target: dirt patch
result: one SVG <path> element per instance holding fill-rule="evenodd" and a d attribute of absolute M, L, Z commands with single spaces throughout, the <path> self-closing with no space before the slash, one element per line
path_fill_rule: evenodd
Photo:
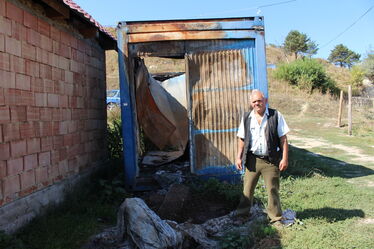
<path fill-rule="evenodd" d="M 258 242 L 255 248 L 262 249 L 275 248 L 279 248 L 281 246 L 281 242 L 279 237 L 277 236 L 273 237 L 267 237 Z"/>
<path fill-rule="evenodd" d="M 287 135 L 291 144 L 304 149 L 319 147 L 325 147 L 329 146 L 329 144 L 326 140 L 320 139 L 315 139 L 303 137 L 304 138 L 298 137 L 295 135 Z"/>
<path fill-rule="evenodd" d="M 360 178 L 356 179 L 358 178 L 354 178 L 349 180 L 348 181 L 348 182 L 354 184 L 364 187 L 374 188 L 374 181 L 369 180 Z"/>
<path fill-rule="evenodd" d="M 179 216 L 174 218 L 175 222 L 182 223 L 188 221 L 194 224 L 201 224 L 208 220 L 219 217 L 223 216 L 229 213 L 233 210 L 233 205 L 227 202 L 226 200 L 217 198 L 207 198 L 203 196 L 196 194 L 192 194 L 188 201 L 184 204 L 181 211 Z M 155 193 L 148 196 L 142 196 L 142 197 L 150 208 L 162 217 L 159 212 L 163 202 L 164 196 Z"/>
<path fill-rule="evenodd" d="M 142 198 L 153 211 L 163 219 L 170 219 L 180 223 L 188 221 L 194 224 L 201 224 L 208 220 L 223 216 L 229 213 L 236 207 L 237 203 L 228 202 L 225 198 L 220 198 L 220 196 L 212 195 L 208 194 L 203 191 L 198 191 L 194 190 L 197 186 L 196 182 L 194 182 L 194 176 L 191 175 L 188 161 L 182 160 L 156 167 L 142 167 L 141 170 L 144 176 L 158 180 L 153 186 L 153 190 L 141 193 L 138 197 Z M 177 180 L 179 186 L 175 192 L 175 185 L 168 181 L 173 181 Z M 165 175 L 158 175 L 157 172 L 160 172 L 163 171 Z M 179 171 L 181 177 L 176 177 L 174 177 Z M 193 181 L 194 187 L 190 187 Z M 180 203 L 182 198 L 184 204 Z M 170 178 L 172 176 L 175 178 Z"/>
<path fill-rule="evenodd" d="M 333 148 L 341 150 L 352 157 L 351 160 L 355 162 L 370 162 L 374 161 L 374 157 L 372 156 L 367 155 L 362 152 L 362 150 L 352 146 L 347 146 L 339 144 L 335 144 L 331 143 L 324 139 L 320 138 L 308 138 L 304 137 L 302 138 L 295 135 L 288 135 L 292 145 L 294 145 L 300 148 L 306 149 L 313 148 Z"/>
<path fill-rule="evenodd" d="M 229 213 L 233 209 L 227 203 L 227 201 L 221 200 L 208 200 L 197 197 L 192 199 L 185 207 L 184 211 L 185 211 L 183 216 L 184 220 L 191 220 L 191 223 L 197 224 L 201 224 L 208 220 L 219 217 L 223 216 Z"/>
<path fill-rule="evenodd" d="M 374 224 L 374 218 L 368 218 L 360 220 L 359 219 L 359 223 L 362 224 Z"/>
<path fill-rule="evenodd" d="M 367 182 L 366 186 L 370 187 L 374 187 L 374 181 L 369 181 L 371 180 L 367 181 Z"/>

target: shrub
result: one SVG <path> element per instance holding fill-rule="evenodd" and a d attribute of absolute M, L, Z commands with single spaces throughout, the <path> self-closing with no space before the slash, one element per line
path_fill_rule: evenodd
<path fill-rule="evenodd" d="M 220 248 L 225 249 L 242 249 L 251 248 L 254 244 L 253 240 L 249 235 L 245 236 L 241 235 L 240 232 L 236 231 L 231 231 L 227 233 L 226 233 L 224 237 L 220 240 Z"/>
<path fill-rule="evenodd" d="M 99 182 L 100 188 L 101 190 L 98 195 L 98 199 L 103 203 L 113 203 L 118 200 L 122 200 L 130 196 L 126 191 L 125 188 L 123 178 L 124 180 L 123 174 L 119 174 L 118 176 L 111 180 L 100 179 Z"/>
<path fill-rule="evenodd" d="M 276 228 L 273 227 L 267 224 L 262 223 L 258 222 L 259 223 L 254 224 L 253 233 L 253 237 L 257 239 L 257 240 L 261 240 L 261 239 L 269 236 L 273 236 L 276 235 L 277 231 Z"/>
<path fill-rule="evenodd" d="M 262 239 L 267 238 L 271 238 L 275 239 L 278 237 L 276 228 L 273 227 L 263 221 L 258 220 L 251 225 L 248 229 L 248 233 L 244 232 L 244 233 L 239 230 L 241 229 L 235 229 L 227 232 L 224 236 L 220 241 L 220 248 L 225 249 L 241 249 L 254 248 L 258 248 L 258 244 Z"/>
<path fill-rule="evenodd" d="M 107 124 L 107 140 L 109 155 L 111 159 L 121 159 L 123 154 L 123 145 L 122 128 L 121 115 L 121 111 L 119 107 L 115 107 L 108 111 Z M 140 125 L 139 134 L 139 156 L 143 156 L 146 152 L 154 150 L 158 150 L 158 149 L 145 134 L 141 126 Z"/>
<path fill-rule="evenodd" d="M 122 130 L 122 124 L 120 115 L 120 111 L 116 110 L 120 108 L 114 108 L 116 109 L 112 110 L 108 113 L 107 134 L 107 142 L 110 159 L 118 159 L 122 158 L 123 147 Z"/>
<path fill-rule="evenodd" d="M 327 75 L 323 65 L 314 59 L 303 58 L 303 59 L 296 60 L 288 64 L 282 64 L 275 70 L 273 75 L 276 79 L 285 81 L 292 85 L 297 87 L 301 89 L 304 89 L 311 93 L 316 89 L 320 90 L 323 93 L 337 94 L 339 89 L 336 87 L 336 83 Z"/>
<path fill-rule="evenodd" d="M 363 82 L 365 75 L 365 73 L 362 68 L 358 66 L 354 66 L 350 71 L 350 82 L 349 82 L 352 86 L 352 94 L 355 95 L 360 95 L 361 92 L 363 87 Z"/>
<path fill-rule="evenodd" d="M 9 235 L 4 232 L 0 230 L 0 248 L 9 249 L 19 249 L 26 248 L 23 242 L 14 236 L 13 235 Z"/>
<path fill-rule="evenodd" d="M 374 81 L 374 51 L 372 51 L 368 54 L 367 58 L 364 59 L 362 66 L 364 70 L 365 74 L 365 76 L 371 80 L 372 81 Z"/>

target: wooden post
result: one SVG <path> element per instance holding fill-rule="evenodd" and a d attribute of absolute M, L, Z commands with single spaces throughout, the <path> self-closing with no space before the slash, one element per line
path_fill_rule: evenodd
<path fill-rule="evenodd" d="M 343 98 L 343 90 L 341 90 L 340 93 L 339 109 L 338 116 L 337 127 L 341 127 L 341 118 L 342 114 Z"/>
<path fill-rule="evenodd" d="M 348 135 L 352 136 L 352 88 L 350 84 L 348 87 Z"/>

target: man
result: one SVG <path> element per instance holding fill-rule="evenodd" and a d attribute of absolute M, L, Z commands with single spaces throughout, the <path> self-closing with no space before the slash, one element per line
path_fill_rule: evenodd
<path fill-rule="evenodd" d="M 289 129 L 281 113 L 273 109 L 267 108 L 267 100 L 262 92 L 258 90 L 253 90 L 250 97 L 251 107 L 254 109 L 249 113 L 245 113 L 242 119 L 237 135 L 239 139 L 237 156 L 236 161 L 236 168 L 241 171 L 245 166 L 245 171 L 243 187 L 243 195 L 239 205 L 235 213 L 238 215 L 244 215 L 249 214 L 253 201 L 254 191 L 260 175 L 263 176 L 268 196 L 268 204 L 267 211 L 269 219 L 273 223 L 282 220 L 282 213 L 279 195 L 279 185 L 280 171 L 286 170 L 288 166 L 288 148 L 287 135 Z"/>

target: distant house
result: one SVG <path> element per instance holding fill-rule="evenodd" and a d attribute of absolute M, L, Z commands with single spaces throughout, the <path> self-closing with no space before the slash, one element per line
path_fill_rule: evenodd
<path fill-rule="evenodd" d="M 0 0 L 0 229 L 9 232 L 14 231 L 36 215 L 49 204 L 60 202 L 63 198 L 63 192 L 102 164 L 108 155 L 105 149 L 106 110 L 105 50 L 116 49 L 116 40 L 87 13 L 70 0 Z"/>

